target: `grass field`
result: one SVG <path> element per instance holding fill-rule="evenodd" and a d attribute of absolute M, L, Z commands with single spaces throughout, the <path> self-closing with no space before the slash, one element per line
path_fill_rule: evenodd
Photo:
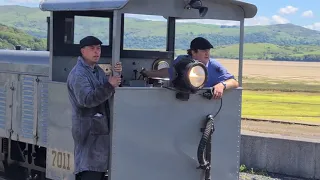
<path fill-rule="evenodd" d="M 287 120 L 299 122 L 303 122 L 320 123 L 320 63 L 312 63 L 306 62 L 302 63 L 298 62 L 283 62 L 263 61 L 247 60 L 244 62 L 243 75 L 243 87 L 244 89 L 243 96 L 242 117 L 249 118 L 256 118 L 276 120 Z M 234 60 L 218 59 L 231 73 L 238 75 L 238 61 Z"/>
<path fill-rule="evenodd" d="M 273 92 L 263 91 L 265 92 L 257 91 L 251 91 L 245 90 L 243 93 L 242 117 L 251 118 L 271 119 L 276 120 L 289 120 L 299 122 L 303 122 L 320 123 L 320 94 L 311 94 L 295 93 Z"/>

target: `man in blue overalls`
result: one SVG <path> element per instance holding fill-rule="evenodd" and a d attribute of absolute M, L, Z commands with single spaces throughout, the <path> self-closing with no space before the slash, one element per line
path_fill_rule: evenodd
<path fill-rule="evenodd" d="M 92 36 L 84 37 L 80 42 L 81 52 L 81 56 L 79 56 L 76 64 L 71 71 L 67 80 L 67 84 L 69 96 L 72 106 L 72 134 L 74 141 L 75 174 L 79 180 L 102 180 L 108 169 L 110 144 L 109 143 L 109 108 L 108 99 L 114 94 L 116 86 L 117 88 L 121 82 L 121 77 L 112 76 L 106 77 L 105 73 L 97 64 L 100 58 L 101 52 L 101 46 L 102 42 L 97 38 Z M 120 63 L 115 66 L 115 72 L 122 72 L 122 67 Z"/>
<path fill-rule="evenodd" d="M 210 49 L 213 47 L 209 41 L 201 37 L 197 37 L 191 41 L 190 45 L 190 49 L 188 49 L 187 55 L 181 55 L 176 58 L 173 63 L 174 64 L 185 57 L 190 57 L 203 63 L 207 67 L 208 73 L 208 80 L 204 87 L 213 87 L 214 89 L 213 94 L 215 99 L 221 98 L 225 89 L 237 88 L 239 85 L 234 76 L 228 72 L 226 68 L 222 66 L 219 62 L 214 59 L 210 58 Z M 168 68 L 164 68 L 159 70 L 153 70 L 141 72 L 149 77 L 159 77 L 163 78 L 168 77 L 172 77 L 172 67 Z"/>

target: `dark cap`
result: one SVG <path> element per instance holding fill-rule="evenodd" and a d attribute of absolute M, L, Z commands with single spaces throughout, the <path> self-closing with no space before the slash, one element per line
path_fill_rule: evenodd
<path fill-rule="evenodd" d="M 196 37 L 198 38 L 193 39 L 190 44 L 190 49 L 198 49 L 202 50 L 209 49 L 213 48 L 212 44 L 206 39 L 201 37 Z"/>
<path fill-rule="evenodd" d="M 82 48 L 86 46 L 99 45 L 103 44 L 102 43 L 99 39 L 93 36 L 88 36 L 80 40 L 80 47 Z"/>

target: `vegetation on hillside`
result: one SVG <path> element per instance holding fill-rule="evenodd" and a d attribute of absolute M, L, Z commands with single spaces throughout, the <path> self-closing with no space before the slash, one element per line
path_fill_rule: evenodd
<path fill-rule="evenodd" d="M 22 31 L 18 29 L 10 27 L 0 24 L 0 49 L 15 49 L 16 44 L 17 45 L 19 45 L 23 48 L 30 48 L 33 50 L 44 50 L 46 47 L 46 40 L 33 37 L 34 36 L 29 35 Z"/>
<path fill-rule="evenodd" d="M 312 30 L 291 24 L 284 24 L 280 25 L 256 26 L 245 27 L 245 34 L 244 59 L 263 59 L 276 60 L 299 61 L 320 61 L 320 32 Z M 213 56 L 217 58 L 238 58 L 239 54 L 239 26 L 222 26 L 206 24 L 190 23 L 184 23 L 178 22 L 176 26 L 176 46 L 177 54 L 184 53 L 188 47 L 190 42 L 194 37 L 201 36 L 210 40 L 214 46 Z M 165 50 L 166 42 L 166 22 L 162 21 L 151 21 L 132 18 L 125 18 L 125 27 L 124 48 L 129 49 L 148 49 Z M 0 22 L 8 26 L 15 27 L 22 30 L 30 35 L 40 38 L 46 38 L 47 25 L 46 24 L 46 17 L 50 14 L 47 12 L 43 12 L 36 8 L 31 8 L 19 6 L 0 6 Z M 98 18 L 88 20 L 88 19 L 81 18 L 75 22 L 76 29 L 75 36 L 77 42 L 83 36 L 91 33 L 105 40 L 108 39 L 108 23 L 106 23 L 106 19 Z M 12 46 L 10 42 L 5 46 Z M 22 44 L 19 41 L 15 43 Z M 45 43 L 45 40 L 40 41 Z"/>
<path fill-rule="evenodd" d="M 320 61 L 320 46 L 304 45 L 289 46 L 287 45 L 279 45 L 267 43 L 246 43 L 244 46 L 244 53 L 245 59 L 253 59 L 274 60 L 297 61 L 309 61 L 311 62 Z M 213 52 L 215 56 L 222 58 L 231 58 L 235 59 L 239 57 L 239 45 L 232 45 L 228 46 L 221 46 L 216 48 Z"/>

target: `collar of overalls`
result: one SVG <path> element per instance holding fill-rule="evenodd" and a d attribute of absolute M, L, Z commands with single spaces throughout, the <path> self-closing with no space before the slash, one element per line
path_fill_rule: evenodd
<path fill-rule="evenodd" d="M 94 66 L 92 67 L 87 63 L 85 61 L 82 56 L 79 56 L 78 59 L 84 67 L 88 68 L 92 70 L 95 70 L 96 68 L 96 64 L 92 65 Z"/>

